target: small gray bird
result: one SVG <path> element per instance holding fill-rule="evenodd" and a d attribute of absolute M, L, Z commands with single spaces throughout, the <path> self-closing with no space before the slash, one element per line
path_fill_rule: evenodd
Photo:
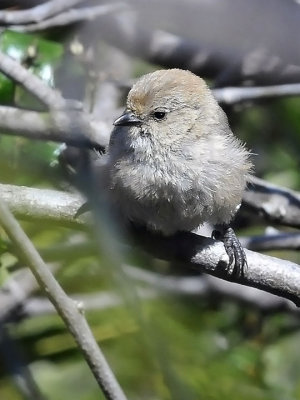
<path fill-rule="evenodd" d="M 218 236 L 224 243 L 235 272 L 242 273 L 247 264 L 244 252 L 232 229 L 229 225 L 240 205 L 243 193 L 252 165 L 249 159 L 249 153 L 242 144 L 233 134 L 228 124 L 227 118 L 204 81 L 189 71 L 177 69 L 159 70 L 141 77 L 133 86 L 128 95 L 126 110 L 114 123 L 115 127 L 110 138 L 107 160 L 107 176 L 110 201 L 127 220 L 164 235 L 171 235 L 181 231 L 192 231 L 205 222 L 217 225 L 221 231 Z"/>

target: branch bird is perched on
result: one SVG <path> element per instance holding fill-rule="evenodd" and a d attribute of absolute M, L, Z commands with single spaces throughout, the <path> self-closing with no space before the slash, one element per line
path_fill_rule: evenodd
<path fill-rule="evenodd" d="M 160 70 L 141 77 L 134 85 L 128 94 L 126 110 L 115 122 L 108 149 L 108 163 L 109 195 L 112 203 L 126 219 L 168 236 L 180 231 L 192 231 L 205 221 L 222 227 L 220 237 L 224 244 L 235 272 L 242 273 L 246 263 L 245 255 L 239 242 L 229 225 L 239 206 L 251 166 L 249 159 L 249 153 L 231 131 L 225 114 L 215 100 L 210 90 L 202 79 L 190 72 L 178 69 Z"/>

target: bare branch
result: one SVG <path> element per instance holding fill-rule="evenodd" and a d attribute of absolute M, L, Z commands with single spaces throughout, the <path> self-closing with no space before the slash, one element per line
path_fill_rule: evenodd
<path fill-rule="evenodd" d="M 121 2 L 119 3 L 109 4 L 105 4 L 97 6 L 83 8 L 77 9 L 69 9 L 68 11 L 55 16 L 44 21 L 28 25 L 19 25 L 11 26 L 10 28 L 16 31 L 27 32 L 35 32 L 59 26 L 63 26 L 86 20 L 92 20 L 110 13 L 118 12 L 127 9 L 126 2 Z"/>
<path fill-rule="evenodd" d="M 235 104 L 247 101 L 263 100 L 265 99 L 282 97 L 295 96 L 300 96 L 300 84 L 296 83 L 292 84 L 277 85 L 261 87 L 229 87 L 218 89 L 214 89 L 213 92 L 218 102 L 229 105 Z"/>
<path fill-rule="evenodd" d="M 255 177 L 251 177 L 248 187 L 243 196 L 243 205 L 248 210 L 255 214 L 260 216 L 274 223 L 279 223 L 288 226 L 300 228 L 300 193 L 284 188 L 275 185 Z"/>
<path fill-rule="evenodd" d="M 170 261 L 181 262 L 188 267 L 199 270 L 229 281 L 258 288 L 283 297 L 293 301 L 296 305 L 300 306 L 300 266 L 294 263 L 287 261 L 246 250 L 245 249 L 248 263 L 248 267 L 243 276 L 236 277 L 232 276 L 230 268 L 228 266 L 228 257 L 222 244 L 223 243 L 188 232 L 180 233 L 172 237 L 164 237 L 152 234 L 146 231 L 139 229 L 135 235 L 136 242 L 154 256 Z"/>
<path fill-rule="evenodd" d="M 35 140 L 53 141 L 67 144 L 75 146 L 80 146 L 92 148 L 105 148 L 99 143 L 107 144 L 107 132 L 111 127 L 103 121 L 95 121 L 92 116 L 88 115 L 83 112 L 74 110 L 55 110 L 50 113 L 25 110 L 4 106 L 0 106 L 0 130 L 5 134 L 20 136 Z"/>
<path fill-rule="evenodd" d="M 75 218 L 76 213 L 83 203 L 83 199 L 80 195 L 76 195 L 65 192 L 45 189 L 34 189 L 22 186 L 6 185 L 0 184 L 0 198 L 8 204 L 12 212 L 24 219 L 28 218 L 32 219 L 49 221 L 74 227 L 83 227 L 84 221 L 85 221 L 83 217 Z"/>
<path fill-rule="evenodd" d="M 139 229 L 138 232 L 133 232 L 137 243 L 158 258 L 174 261 L 181 262 L 188 268 L 195 268 L 223 279 L 258 288 L 291 300 L 296 304 L 300 305 L 300 268 L 297 264 L 246 250 L 248 262 L 248 269 L 243 277 L 233 278 L 228 267 L 228 257 L 222 243 L 187 232 L 170 237 L 161 237 Z M 0 198 L 5 198 L 6 202 L 11 205 L 14 212 L 21 216 L 36 218 L 37 216 L 58 222 L 61 214 L 63 222 L 73 220 L 75 209 L 81 200 L 78 195 L 65 194 L 61 192 L 24 188 L 20 189 L 16 186 L 9 185 L 9 190 L 5 190 L 4 184 L 0 188 Z M 56 192 L 59 200 L 57 205 Z M 22 194 L 22 190 L 26 196 Z"/>
<path fill-rule="evenodd" d="M 13 243 L 15 244 L 20 254 L 21 260 L 26 263 L 31 270 L 36 279 L 54 305 L 57 311 L 64 321 L 67 327 L 77 343 L 82 352 L 106 398 L 110 400 L 125 400 L 126 397 L 113 374 L 88 325 L 82 313 L 73 300 L 70 299 L 59 285 L 29 239 L 8 209 L 2 199 L 0 202 L 0 223 Z"/>
<path fill-rule="evenodd" d="M 0 11 L 0 23 L 9 24 L 20 24 L 32 22 L 38 22 L 50 17 L 83 1 L 84 0 L 64 0 L 63 2 L 60 0 L 52 0 L 45 3 L 37 6 L 27 10 L 13 11 Z"/>
<path fill-rule="evenodd" d="M 58 92 L 47 85 L 47 84 L 10 57 L 0 52 L 0 70 L 12 79 L 20 84 L 50 109 L 51 115 L 29 111 L 20 110 L 9 107 L 0 107 L 0 114 L 1 118 L 0 127 L 9 134 L 17 134 L 28 137 L 65 142 L 75 145 L 81 145 L 91 147 L 101 148 L 100 141 L 107 143 L 107 124 L 100 121 L 92 121 L 91 118 L 81 111 L 81 104 L 75 101 L 65 100 Z M 101 129 L 106 130 L 106 133 L 101 133 Z"/>

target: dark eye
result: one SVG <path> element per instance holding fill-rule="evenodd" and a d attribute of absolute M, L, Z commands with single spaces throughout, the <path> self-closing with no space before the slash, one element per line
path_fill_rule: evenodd
<path fill-rule="evenodd" d="M 166 116 L 166 112 L 161 111 L 157 111 L 153 113 L 155 119 L 159 120 L 163 120 Z"/>

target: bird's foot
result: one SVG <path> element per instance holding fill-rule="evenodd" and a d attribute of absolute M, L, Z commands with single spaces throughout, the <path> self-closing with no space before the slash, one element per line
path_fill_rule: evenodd
<path fill-rule="evenodd" d="M 229 266 L 232 266 L 232 275 L 238 277 L 243 277 L 248 267 L 247 260 L 245 252 L 234 231 L 231 227 L 227 226 L 222 226 L 221 230 L 218 229 L 213 231 L 212 236 L 214 239 L 221 240 L 224 244 L 225 249 L 229 257 Z"/>

